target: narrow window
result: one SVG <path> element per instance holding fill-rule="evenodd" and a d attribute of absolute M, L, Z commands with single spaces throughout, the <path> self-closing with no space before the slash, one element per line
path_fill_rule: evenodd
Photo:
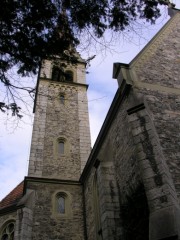
<path fill-rule="evenodd" d="M 59 70 L 56 66 L 54 69 L 53 67 L 52 76 L 52 80 L 57 81 L 58 81 L 59 77 Z"/>
<path fill-rule="evenodd" d="M 62 140 L 61 139 L 58 143 L 58 151 L 60 155 L 63 155 L 64 153 L 64 141 Z"/>
<path fill-rule="evenodd" d="M 61 192 L 58 192 L 54 195 L 53 200 L 53 213 L 55 217 L 65 218 L 67 217 L 71 217 L 72 213 L 71 200 L 71 195 L 68 193 L 63 191 L 59 191 Z"/>
<path fill-rule="evenodd" d="M 65 198 L 62 196 L 58 196 L 57 203 L 57 212 L 61 214 L 65 214 Z"/>
<path fill-rule="evenodd" d="M 64 72 L 62 71 L 63 70 L 57 67 L 54 67 L 52 71 L 52 80 L 57 81 L 63 82 L 64 80 Z"/>
<path fill-rule="evenodd" d="M 73 82 L 73 72 L 68 70 L 68 71 L 65 72 L 65 77 L 66 81 Z"/>
<path fill-rule="evenodd" d="M 60 103 L 63 104 L 65 103 L 65 98 L 63 94 L 60 94 Z"/>

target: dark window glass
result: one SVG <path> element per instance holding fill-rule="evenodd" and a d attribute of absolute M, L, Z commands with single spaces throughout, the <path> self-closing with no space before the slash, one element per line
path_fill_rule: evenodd
<path fill-rule="evenodd" d="M 66 71 L 65 73 L 65 77 L 66 81 L 73 82 L 73 72 L 71 71 Z"/>
<path fill-rule="evenodd" d="M 11 222 L 8 226 L 8 232 L 10 233 L 14 231 L 14 224 L 12 223 Z"/>
<path fill-rule="evenodd" d="M 64 82 L 65 78 L 64 75 L 65 74 L 60 71 L 59 72 L 59 76 L 58 81 L 63 82 Z"/>
<path fill-rule="evenodd" d="M 59 77 L 59 69 L 57 68 L 53 68 L 52 75 L 52 80 L 57 81 L 58 81 Z"/>
<path fill-rule="evenodd" d="M 3 240 L 8 240 L 8 235 L 7 234 L 3 234 L 2 239 Z"/>
<path fill-rule="evenodd" d="M 14 238 L 14 230 L 15 226 L 14 223 L 10 222 L 12 223 L 8 223 L 5 227 L 0 238 L 2 240 L 13 240 Z"/>

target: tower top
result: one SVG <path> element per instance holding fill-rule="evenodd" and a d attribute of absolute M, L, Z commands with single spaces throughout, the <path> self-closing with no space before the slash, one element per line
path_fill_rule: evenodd
<path fill-rule="evenodd" d="M 39 84 L 40 80 L 44 80 L 52 82 L 63 82 L 66 84 L 81 84 L 86 85 L 85 72 L 86 62 L 85 60 L 81 58 L 80 53 L 75 50 L 64 50 L 64 54 L 61 56 L 55 56 L 51 58 L 43 60 L 40 68 L 39 71 L 37 82 L 36 93 L 34 107 L 33 112 L 35 112 L 37 97 L 38 90 L 39 88 Z"/>
<path fill-rule="evenodd" d="M 44 60 L 39 73 L 38 84 L 36 95 L 35 107 L 36 107 L 33 131 L 33 135 L 31 149 L 29 169 L 28 175 L 31 177 L 50 178 L 69 180 L 78 180 L 85 165 L 91 149 L 88 111 L 87 100 L 87 88 L 85 76 L 85 62 L 78 53 L 74 57 L 68 56 L 66 52 L 67 57 L 57 57 L 52 60 Z"/>

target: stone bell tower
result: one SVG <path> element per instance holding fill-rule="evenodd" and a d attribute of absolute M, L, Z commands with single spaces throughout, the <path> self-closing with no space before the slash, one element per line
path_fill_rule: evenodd
<path fill-rule="evenodd" d="M 88 113 L 87 94 L 86 95 L 87 87 L 85 77 L 85 63 L 76 52 L 77 63 L 73 64 L 59 58 L 54 61 L 45 60 L 42 65 L 40 72 L 38 87 L 35 105 L 35 115 L 32 139 L 28 175 L 29 177 L 48 178 L 70 180 L 78 180 L 87 160 L 91 149 L 89 121 Z"/>

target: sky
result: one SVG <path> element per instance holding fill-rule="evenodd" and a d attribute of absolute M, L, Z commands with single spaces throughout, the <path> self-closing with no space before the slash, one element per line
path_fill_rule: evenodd
<path fill-rule="evenodd" d="M 147 26 L 144 28 L 140 27 L 138 31 L 138 36 L 131 32 L 125 39 L 123 35 L 116 44 L 109 50 L 103 50 L 100 48 L 96 51 L 91 50 L 92 54 L 96 56 L 91 63 L 91 65 L 88 70 L 89 74 L 87 74 L 86 79 L 89 86 L 88 91 L 88 101 L 90 124 L 92 146 L 93 146 L 114 96 L 117 89 L 117 80 L 112 79 L 113 62 L 118 62 L 129 63 L 148 42 L 163 25 L 168 19 L 167 13 L 164 9 L 163 15 L 155 26 Z M 31 111 L 18 122 L 13 119 L 9 116 L 0 114 L 0 200 L 4 198 L 16 185 L 22 181 L 27 174 L 28 165 L 32 132 L 33 118 L 32 109 Z M 177 8 L 180 8 L 180 0 L 173 0 Z M 30 100 L 30 104 L 32 105 L 32 100 Z"/>

